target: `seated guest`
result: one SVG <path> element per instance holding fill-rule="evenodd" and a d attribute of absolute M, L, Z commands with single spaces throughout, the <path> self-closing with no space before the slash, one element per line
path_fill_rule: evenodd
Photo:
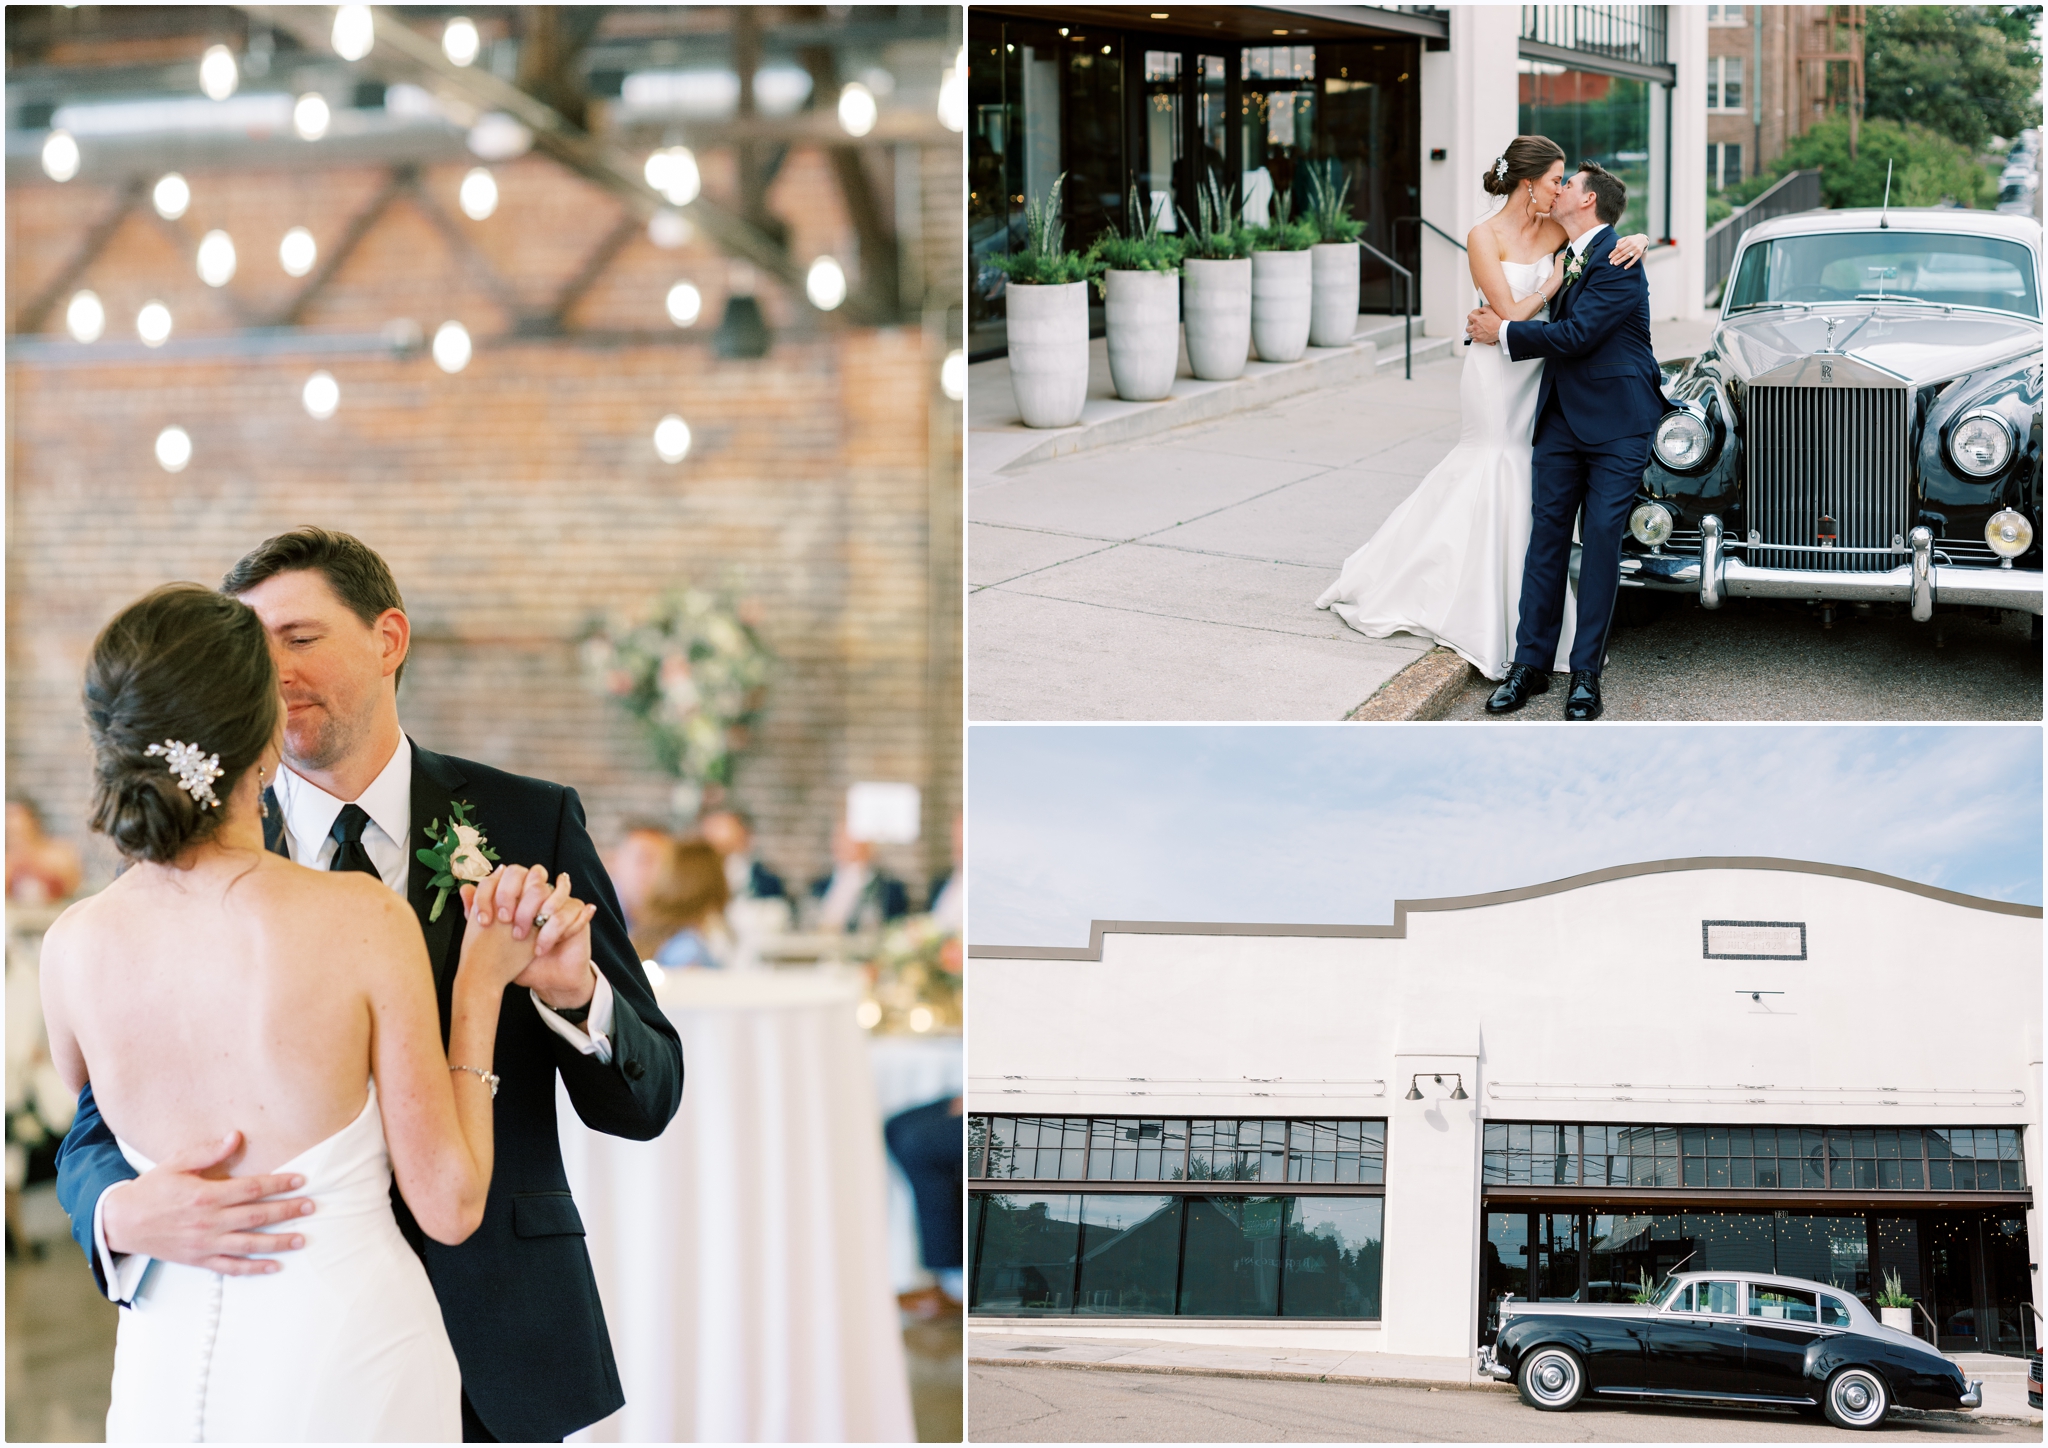
<path fill-rule="evenodd" d="M 670 842 L 651 881 L 632 939 L 644 958 L 660 966 L 720 968 L 733 945 L 723 915 L 729 898 L 722 863 L 716 851 L 701 839 Z"/>
<path fill-rule="evenodd" d="M 938 1292 L 907 1295 L 901 1305 L 923 1317 L 959 1309 L 964 1289 L 962 1212 L 964 1139 L 962 1098 L 953 1097 L 901 1112 L 885 1122 L 885 1141 L 912 1188 L 918 1218 L 922 1264 L 939 1279 Z"/>
<path fill-rule="evenodd" d="M 39 904 L 65 899 L 75 893 L 83 880 L 80 853 L 71 843 L 45 835 L 41 813 L 27 800 L 9 800 L 6 807 L 5 838 L 6 898 L 22 903 Z"/>
<path fill-rule="evenodd" d="M 962 818 L 957 812 L 952 823 L 951 848 L 951 868 L 933 879 L 927 910 L 933 922 L 946 931 L 956 934 L 962 932 L 964 921 L 964 886 L 960 869 L 963 851 Z"/>
<path fill-rule="evenodd" d="M 753 821 L 749 815 L 737 808 L 725 807 L 710 812 L 699 818 L 699 834 L 722 856 L 728 888 L 735 899 L 788 898 L 784 881 L 761 862 L 753 850 Z"/>
<path fill-rule="evenodd" d="M 651 885 L 675 839 L 662 825 L 644 821 L 629 822 L 617 846 L 606 856 L 604 861 L 614 886 L 629 932 L 637 932 Z"/>
<path fill-rule="evenodd" d="M 819 930 L 848 932 L 876 929 L 908 914 L 908 893 L 902 882 L 872 867 L 874 845 L 869 841 L 853 839 L 843 822 L 835 827 L 832 839 L 833 872 L 813 882 L 810 892 L 814 905 L 814 923 Z"/>

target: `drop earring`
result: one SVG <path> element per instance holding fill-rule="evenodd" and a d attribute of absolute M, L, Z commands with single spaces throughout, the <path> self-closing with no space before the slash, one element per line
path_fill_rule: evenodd
<path fill-rule="evenodd" d="M 265 819 L 269 817 L 267 802 L 264 797 L 267 791 L 267 787 L 264 772 L 259 765 L 259 817 Z"/>

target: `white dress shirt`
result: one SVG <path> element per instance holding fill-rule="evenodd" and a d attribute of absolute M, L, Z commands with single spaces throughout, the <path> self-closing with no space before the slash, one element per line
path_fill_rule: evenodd
<path fill-rule="evenodd" d="M 407 894 L 411 859 L 406 843 L 411 830 L 412 745 L 403 734 L 390 760 L 355 802 L 369 817 L 360 840 L 384 884 L 403 897 Z M 274 787 L 290 857 L 298 864 L 326 871 L 339 847 L 330 832 L 345 803 L 286 767 L 280 767 Z M 608 1062 L 613 1058 L 609 1035 L 614 1006 L 613 988 L 599 970 L 584 1029 L 571 1024 L 543 1003 L 536 992 L 528 992 L 544 1023 L 583 1054 Z M 101 1194 L 94 1208 L 94 1238 L 112 1301 L 125 1305 L 131 1302 L 151 1259 L 133 1254 L 113 1254 L 106 1242 L 102 1208 L 108 1195 L 127 1183 L 120 1183 Z"/>
<path fill-rule="evenodd" d="M 1607 229 L 1607 223 L 1600 222 L 1577 238 L 1570 241 L 1568 245 L 1570 251 L 1582 260 L 1587 249 L 1600 232 Z M 1497 338 L 1498 345 L 1506 352 L 1509 322 L 1503 321 L 1500 325 Z"/>

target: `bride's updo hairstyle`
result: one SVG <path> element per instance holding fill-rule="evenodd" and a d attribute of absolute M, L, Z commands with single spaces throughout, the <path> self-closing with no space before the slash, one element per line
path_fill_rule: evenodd
<path fill-rule="evenodd" d="M 281 706 L 278 681 L 263 625 L 249 605 L 195 583 L 175 583 L 158 588 L 124 609 L 96 638 L 86 672 L 83 697 L 89 736 L 96 755 L 91 828 L 108 836 L 126 860 L 167 863 L 217 832 L 233 787 L 259 759 L 276 732 Z M 201 756 L 217 755 L 221 773 L 211 784 L 219 804 L 209 807 L 186 791 L 164 754 L 146 752 L 169 741 L 196 746 Z"/>
<path fill-rule="evenodd" d="M 1483 189 L 1490 195 L 1509 196 L 1522 181 L 1540 179 L 1554 163 L 1566 160 L 1564 153 L 1556 143 L 1541 135 L 1517 136 L 1496 160 L 1488 166 L 1483 178 Z"/>

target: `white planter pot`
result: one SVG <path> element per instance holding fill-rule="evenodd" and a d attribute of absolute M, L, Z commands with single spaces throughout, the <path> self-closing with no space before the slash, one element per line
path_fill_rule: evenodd
<path fill-rule="evenodd" d="M 1360 260 L 1359 243 L 1319 243 L 1310 249 L 1312 277 L 1312 316 L 1309 337 L 1310 345 L 1322 347 L 1349 346 L 1356 331 L 1358 315 Z"/>
<path fill-rule="evenodd" d="M 1109 269 L 1104 274 L 1106 339 L 1109 367 L 1117 395 L 1124 400 L 1158 400 L 1168 396 L 1177 370 L 1180 339 L 1180 278 L 1175 272 Z"/>
<path fill-rule="evenodd" d="M 1010 372 L 1013 391 L 1024 424 L 1036 428 L 1070 427 L 1079 421 L 1087 396 L 1089 349 L 1086 282 L 1040 285 L 1010 282 L 1005 291 Z"/>
<path fill-rule="evenodd" d="M 1241 375 L 1247 362 L 1251 335 L 1252 261 L 1244 258 L 1224 260 L 1189 258 L 1183 262 L 1184 287 L 1183 306 L 1187 349 L 1193 375 L 1203 380 L 1231 380 Z"/>
<path fill-rule="evenodd" d="M 1301 359 L 1309 342 L 1312 290 L 1312 252 L 1306 251 L 1254 251 L 1252 258 L 1252 340 L 1262 361 L 1289 362 Z"/>
<path fill-rule="evenodd" d="M 1910 1334 L 1913 1330 L 1913 1310 L 1909 1307 L 1900 1308 L 1884 1307 L 1879 1310 L 1882 1325 L 1902 1330 Z"/>

